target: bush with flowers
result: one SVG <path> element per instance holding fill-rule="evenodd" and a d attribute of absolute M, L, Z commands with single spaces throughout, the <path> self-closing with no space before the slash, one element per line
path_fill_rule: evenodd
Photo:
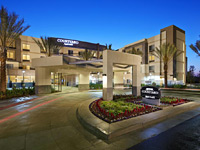
<path fill-rule="evenodd" d="M 146 104 L 140 103 L 141 97 L 134 97 L 131 95 L 118 95 L 113 97 L 115 98 L 111 101 L 104 101 L 102 98 L 92 102 L 89 107 L 91 112 L 98 117 L 103 120 L 109 123 L 110 123 L 126 119 L 134 117 L 145 114 L 156 111 L 161 110 L 161 108 L 153 106 Z"/>

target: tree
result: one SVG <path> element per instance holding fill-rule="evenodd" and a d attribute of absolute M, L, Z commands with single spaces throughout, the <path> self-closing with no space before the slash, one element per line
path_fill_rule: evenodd
<path fill-rule="evenodd" d="M 92 50 L 85 49 L 85 51 L 81 53 L 81 55 L 83 58 L 83 59 L 87 61 L 92 59 L 94 55 L 94 52 L 90 51 Z"/>
<path fill-rule="evenodd" d="M 19 37 L 23 33 L 30 27 L 29 25 L 25 26 L 24 25 L 24 19 L 19 19 L 19 16 L 13 12 L 11 13 L 10 14 L 6 8 L 2 6 L 0 10 L 0 53 L 1 71 L 1 81 L 0 90 L 3 92 L 7 91 L 6 90 L 6 69 L 7 51 L 8 47 L 10 47 Z"/>
<path fill-rule="evenodd" d="M 108 50 L 112 50 L 112 44 L 106 45 L 108 44 L 104 45 L 107 47 L 104 49 Z"/>
<path fill-rule="evenodd" d="M 137 50 L 133 47 L 132 49 L 128 51 L 128 53 L 142 56 L 143 54 L 143 52 L 139 50 Z"/>
<path fill-rule="evenodd" d="M 158 47 L 157 49 L 157 46 L 154 52 L 151 53 L 158 58 L 163 62 L 164 66 L 164 75 L 165 83 L 165 87 L 167 87 L 168 79 L 167 75 L 168 73 L 168 64 L 172 61 L 174 57 L 176 57 L 182 53 L 182 50 L 181 52 L 177 51 L 177 49 L 173 44 L 169 44 L 170 43 L 166 44 L 162 44 L 159 49 Z"/>
<path fill-rule="evenodd" d="M 195 44 L 196 45 L 191 44 L 190 47 L 199 57 L 200 55 L 200 40 L 197 40 Z"/>
<path fill-rule="evenodd" d="M 58 54 L 60 49 L 61 49 L 61 46 L 56 43 L 50 38 L 45 36 L 46 37 L 42 37 L 41 35 L 40 40 L 38 40 L 34 38 L 33 39 L 36 44 L 40 47 L 41 51 L 45 52 L 47 56 L 48 57 L 49 57 L 53 54 Z"/>
<path fill-rule="evenodd" d="M 194 83 L 195 77 L 195 72 L 194 74 L 195 68 L 194 66 L 190 66 L 190 68 L 188 72 L 187 71 L 186 82 L 189 83 Z"/>

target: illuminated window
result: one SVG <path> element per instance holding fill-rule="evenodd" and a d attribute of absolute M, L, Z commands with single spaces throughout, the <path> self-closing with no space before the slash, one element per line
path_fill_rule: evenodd
<path fill-rule="evenodd" d="M 154 62 L 155 60 L 155 56 L 151 55 L 149 57 L 149 62 Z"/>
<path fill-rule="evenodd" d="M 8 51 L 7 52 L 7 58 L 10 59 L 15 59 L 15 57 L 14 52 Z"/>
<path fill-rule="evenodd" d="M 30 66 L 24 65 L 21 67 L 24 69 L 30 70 Z"/>
<path fill-rule="evenodd" d="M 30 55 L 23 54 L 23 60 L 30 60 Z"/>
<path fill-rule="evenodd" d="M 29 70 L 30 70 L 30 66 L 26 66 L 26 69 Z"/>
<path fill-rule="evenodd" d="M 26 44 L 24 44 L 22 45 L 23 49 L 30 50 L 30 45 Z"/>
<path fill-rule="evenodd" d="M 10 76 L 10 81 L 15 82 L 16 82 L 16 76 Z"/>

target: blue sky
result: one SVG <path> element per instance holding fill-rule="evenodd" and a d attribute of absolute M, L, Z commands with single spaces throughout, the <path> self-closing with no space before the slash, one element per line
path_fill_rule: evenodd
<path fill-rule="evenodd" d="M 0 4 L 5 6 L 10 12 L 15 11 L 19 16 L 24 18 L 27 24 L 31 25 L 31 28 L 27 30 L 24 34 L 25 35 L 36 37 L 45 36 L 60 37 L 73 39 L 97 43 L 106 44 L 104 43 L 112 44 L 114 49 L 122 48 L 125 45 L 144 38 L 148 38 L 160 33 L 160 29 L 174 24 L 180 28 L 186 31 L 186 42 L 187 48 L 188 66 L 195 65 L 196 69 L 196 72 L 200 70 L 200 59 L 189 47 L 190 43 L 195 43 L 196 40 L 200 40 L 200 10 L 199 8 L 200 4 L 199 0 L 157 0 L 145 0 L 141 1 L 127 0 L 120 1 L 116 0 L 62 0 L 57 1 L 45 0 L 36 0 L 32 1 L 26 0 L 0 0 Z"/>

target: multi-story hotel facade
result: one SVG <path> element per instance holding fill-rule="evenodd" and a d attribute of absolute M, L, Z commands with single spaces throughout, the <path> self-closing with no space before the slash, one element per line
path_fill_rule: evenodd
<path fill-rule="evenodd" d="M 153 55 L 155 48 L 160 48 L 160 45 L 166 43 L 174 44 L 176 47 L 178 51 L 182 51 L 181 55 L 179 55 L 172 60 L 169 64 L 168 69 L 168 84 L 185 84 L 186 82 L 187 62 L 186 52 L 185 35 L 185 31 L 173 25 L 168 27 L 167 27 L 160 30 L 160 34 L 157 35 L 150 38 L 146 38 L 127 45 L 122 48 L 119 49 L 120 52 L 127 52 L 133 48 L 137 50 L 142 51 L 143 55 L 142 54 L 141 73 L 141 83 L 146 84 L 152 84 L 154 81 L 157 85 L 161 85 L 164 84 L 164 75 L 163 64 L 161 60 Z"/>
<path fill-rule="evenodd" d="M 27 36 L 22 35 L 19 39 L 17 39 L 13 45 L 8 48 L 7 53 L 7 79 L 8 87 L 10 82 L 10 81 L 18 87 L 20 87 L 23 80 L 27 87 L 28 86 L 32 86 L 33 82 L 35 82 L 35 69 L 32 65 L 32 60 L 36 58 L 40 58 L 47 57 L 44 51 L 41 50 L 38 46 L 33 39 L 40 40 L 40 38 L 38 38 Z M 92 43 L 66 39 L 58 38 L 50 38 L 53 40 L 58 41 L 56 42 L 62 46 L 59 52 L 59 56 L 60 55 L 69 55 L 69 56 L 81 59 L 81 53 L 86 49 L 94 51 L 94 58 L 98 58 L 96 57 L 102 58 L 102 52 L 104 48 L 105 50 L 105 46 L 101 45 L 97 43 L 97 44 Z M 76 80 L 76 76 L 70 75 L 65 78 L 70 82 L 66 83 L 69 85 L 74 85 L 78 82 L 74 81 Z M 76 47 L 77 44 L 81 46 Z M 63 45 L 64 42 L 67 45 Z M 58 54 L 52 54 L 54 55 L 58 55 Z"/>
<path fill-rule="evenodd" d="M 156 47 L 159 48 L 161 44 L 166 43 L 174 44 L 178 50 L 183 52 L 182 54 L 175 58 L 169 64 L 168 74 L 169 84 L 185 84 L 186 80 L 186 56 L 185 35 L 185 31 L 173 25 L 160 30 L 160 34 L 150 38 L 146 38 L 130 44 L 126 45 L 118 50 L 118 52 L 125 53 L 134 47 L 134 48 L 143 53 L 140 72 L 141 76 L 141 83 L 146 84 L 151 84 L 154 82 L 158 85 L 162 85 L 164 82 L 164 78 L 163 65 L 159 58 L 152 55 L 152 53 Z M 35 82 L 35 69 L 32 65 L 32 60 L 36 58 L 41 58 L 46 57 L 45 53 L 41 50 L 35 42 L 34 43 L 33 37 L 27 36 L 22 35 L 8 50 L 7 54 L 8 58 L 7 63 L 7 78 L 8 84 L 11 80 L 13 83 L 20 84 L 23 80 L 27 86 L 31 86 L 31 82 Z M 65 55 L 77 61 L 82 59 L 81 54 L 85 49 L 92 50 L 94 53 L 93 61 L 97 59 L 102 59 L 103 50 L 107 49 L 106 47 L 97 43 L 92 43 L 75 40 L 66 39 L 60 38 L 51 38 L 56 42 L 62 47 L 57 55 Z M 114 73 L 114 81 L 115 85 L 131 84 L 132 76 L 131 75 L 132 69 L 128 68 L 126 70 L 118 71 Z M 62 74 L 61 78 L 63 83 L 68 86 L 74 86 L 78 84 L 78 75 L 75 73 Z M 93 70 L 95 71 L 90 72 L 90 83 L 102 83 L 102 71 L 97 71 Z M 81 67 L 77 65 L 77 71 Z"/>

